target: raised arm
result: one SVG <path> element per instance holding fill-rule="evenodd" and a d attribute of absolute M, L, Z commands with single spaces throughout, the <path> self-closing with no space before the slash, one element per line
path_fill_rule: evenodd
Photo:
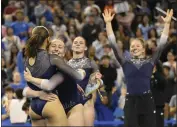
<path fill-rule="evenodd" d="M 116 42 L 116 39 L 113 31 L 111 22 L 115 14 L 111 14 L 111 11 L 109 10 L 105 10 L 103 14 L 104 20 L 106 24 L 106 29 L 108 37 L 109 42 L 112 48 L 116 58 L 120 63 L 121 64 L 122 64 L 126 61 L 125 60 L 122 53 L 121 53 L 119 48 Z"/>
<path fill-rule="evenodd" d="M 66 64 L 64 60 L 56 55 L 52 54 L 51 56 L 50 54 L 50 60 L 51 64 L 57 66 L 58 69 L 66 73 L 72 77 L 77 80 L 83 80 L 85 76 L 85 74 L 82 70 L 81 72 L 81 68 L 79 71 L 77 71 L 71 67 L 67 64 Z"/>
<path fill-rule="evenodd" d="M 163 17 L 161 17 L 163 20 L 165 22 L 163 31 L 160 38 L 160 42 L 157 48 L 155 53 L 153 54 L 152 59 L 155 64 L 158 60 L 166 44 L 168 38 L 170 26 L 172 15 L 173 17 L 173 12 L 172 8 L 169 12 L 169 10 L 167 10 L 167 14 L 165 18 Z"/>

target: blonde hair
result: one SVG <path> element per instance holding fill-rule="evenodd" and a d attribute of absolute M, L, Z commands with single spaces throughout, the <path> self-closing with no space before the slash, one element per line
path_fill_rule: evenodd
<path fill-rule="evenodd" d="M 142 44 L 143 48 L 146 48 L 146 44 L 147 44 L 145 40 L 142 38 L 131 38 L 130 41 L 130 46 L 132 42 L 136 40 L 140 42 Z"/>

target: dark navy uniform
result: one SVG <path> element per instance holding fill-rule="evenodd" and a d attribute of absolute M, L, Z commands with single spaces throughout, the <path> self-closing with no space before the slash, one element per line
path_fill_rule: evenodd
<path fill-rule="evenodd" d="M 85 78 L 81 81 L 78 81 L 77 84 L 81 86 L 84 91 L 85 91 L 87 85 L 89 81 L 90 75 L 94 72 L 98 71 L 98 67 L 95 62 L 86 57 L 84 57 L 76 59 L 72 58 L 72 59 L 68 61 L 68 63 L 72 68 L 77 69 L 81 69 L 85 70 L 86 74 Z M 82 104 L 85 104 L 90 98 L 91 100 L 91 95 L 87 97 L 83 96 L 82 93 L 81 94 L 78 90 L 79 94 L 79 99 Z"/>
<path fill-rule="evenodd" d="M 125 127 L 156 127 L 155 113 L 156 113 L 155 109 L 154 100 L 151 93 L 150 88 L 151 75 L 152 75 L 153 68 L 158 59 L 167 40 L 167 36 L 162 36 L 156 52 L 153 54 L 152 58 L 146 59 L 136 59 L 124 57 L 121 53 L 118 46 L 117 46 L 115 37 L 113 34 L 108 37 L 112 48 L 116 57 L 116 58 L 122 66 L 126 81 L 127 87 L 127 93 L 124 110 L 125 120 Z"/>
<path fill-rule="evenodd" d="M 78 99 L 79 94 L 78 93 L 77 84 L 75 79 L 69 75 L 64 72 L 62 72 L 63 78 L 64 76 L 64 81 L 56 87 L 54 91 L 53 92 L 58 95 L 59 99 L 61 102 L 63 106 L 66 113 L 67 114 L 72 108 L 78 104 L 81 104 L 79 100 Z M 60 72 L 61 74 L 61 71 Z"/>
<path fill-rule="evenodd" d="M 59 71 L 67 73 L 67 74 L 75 79 L 81 79 L 80 75 L 69 66 L 66 64 L 65 64 L 64 60 L 59 57 L 56 55 L 49 55 L 46 50 L 39 49 L 38 51 L 34 65 L 30 66 L 28 60 L 29 60 L 27 57 L 25 64 L 25 68 L 28 67 L 33 77 L 44 79 L 49 79 L 55 74 Z M 42 116 L 42 111 L 44 107 L 47 102 L 47 101 L 39 99 L 40 98 L 32 98 L 31 105 L 31 109 L 37 114 Z M 38 91 L 40 91 L 43 90 L 37 87 L 31 83 L 27 82 L 28 86 L 33 90 Z"/>

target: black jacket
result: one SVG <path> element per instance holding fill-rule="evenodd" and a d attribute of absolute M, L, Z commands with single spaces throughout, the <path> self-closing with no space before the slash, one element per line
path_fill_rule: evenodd
<path fill-rule="evenodd" d="M 157 71 L 156 72 L 152 74 L 151 81 L 151 88 L 152 94 L 154 98 L 155 105 L 158 106 L 163 106 L 165 103 L 165 89 L 167 82 L 163 74 Z"/>

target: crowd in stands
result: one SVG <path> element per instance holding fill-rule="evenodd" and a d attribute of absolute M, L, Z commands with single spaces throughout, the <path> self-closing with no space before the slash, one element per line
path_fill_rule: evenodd
<path fill-rule="evenodd" d="M 103 9 L 113 9 L 116 15 L 112 22 L 117 41 L 117 45 L 120 47 L 121 53 L 127 57 L 131 57 L 129 50 L 129 43 L 132 38 L 138 38 L 146 40 L 146 54 L 150 57 L 156 51 L 163 26 L 163 21 L 160 16 L 163 15 L 155 9 L 156 5 L 164 10 L 174 7 L 174 16 L 177 16 L 177 2 L 170 0 L 94 0 L 19 0 L 2 0 L 2 23 L 1 27 L 2 31 L 1 35 L 1 90 L 1 97 L 2 101 L 1 106 L 2 111 L 1 116 L 3 121 L 9 119 L 11 123 L 25 123 L 29 121 L 28 113 L 30 102 L 22 94 L 23 89 L 26 85 L 26 81 L 24 79 L 24 69 L 22 65 L 24 61 L 24 49 L 27 39 L 31 36 L 31 32 L 34 27 L 39 25 L 47 27 L 49 31 L 51 40 L 57 38 L 59 38 L 63 40 L 66 46 L 66 52 L 65 56 L 66 60 L 72 59 L 72 54 L 71 47 L 73 39 L 78 36 L 82 36 L 86 40 L 88 49 L 86 53 L 89 58 L 96 61 L 99 67 L 105 87 L 100 90 L 101 94 L 106 99 L 102 100 L 98 94 L 95 104 L 96 121 L 113 121 L 116 119 L 123 120 L 123 110 L 126 98 L 126 81 L 121 66 L 116 67 L 112 64 L 115 59 L 114 54 L 109 44 L 105 30 L 105 24 L 102 15 Z M 156 66 L 155 66 L 151 81 L 151 88 L 155 101 L 156 107 L 160 106 L 164 107 L 164 119 L 168 120 L 176 118 L 177 107 L 176 103 L 177 73 L 177 23 L 173 20 L 170 26 L 170 31 L 167 45 L 162 53 L 160 60 Z"/>

